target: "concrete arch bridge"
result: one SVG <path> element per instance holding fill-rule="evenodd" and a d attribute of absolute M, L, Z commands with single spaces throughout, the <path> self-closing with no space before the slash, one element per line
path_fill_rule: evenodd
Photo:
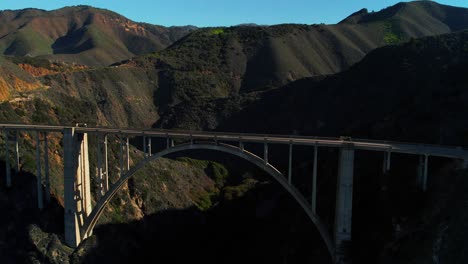
<path fill-rule="evenodd" d="M 419 156 L 418 179 L 423 190 L 427 189 L 429 157 L 443 157 L 462 160 L 464 168 L 468 167 L 468 150 L 458 147 L 369 140 L 359 140 L 347 138 L 327 138 L 294 136 L 264 135 L 233 133 L 167 130 L 149 130 L 55 126 L 8 124 L 0 124 L 0 128 L 5 134 L 6 182 L 9 187 L 12 183 L 11 167 L 9 155 L 12 149 L 16 159 L 16 171 L 19 171 L 19 131 L 25 131 L 36 135 L 36 150 L 38 207 L 42 208 L 50 198 L 49 169 L 48 151 L 41 152 L 41 147 L 48 148 L 48 133 L 57 133 L 61 135 L 63 142 L 64 177 L 65 241 L 70 247 L 77 247 L 83 240 L 92 235 L 93 229 L 109 201 L 122 187 L 127 180 L 148 163 L 158 158 L 171 154 L 189 150 L 206 150 L 223 152 L 248 161 L 264 171 L 278 182 L 295 200 L 300 205 L 317 229 L 335 263 L 345 263 L 345 246 L 351 242 L 351 232 L 354 162 L 355 150 L 369 150 L 383 153 L 383 172 L 390 170 L 392 153 L 401 153 Z M 330 233 L 316 211 L 317 203 L 317 160 L 319 148 L 339 148 L 339 159 L 337 181 L 334 232 Z M 308 146 L 314 149 L 312 175 L 312 197 L 308 200 L 292 183 L 293 146 Z M 117 182 L 109 183 L 108 135 L 118 136 L 120 143 L 118 156 L 120 168 Z M 268 147 L 273 144 L 289 145 L 289 154 L 284 156 L 289 165 L 287 176 L 280 172 L 274 165 L 269 163 Z M 98 199 L 94 208 L 91 203 L 91 181 L 88 136 L 97 137 L 96 145 L 91 147 L 96 150 L 97 178 Z M 142 141 L 143 145 L 144 158 L 130 167 L 129 138 Z M 263 156 L 258 156 L 245 149 L 244 143 L 255 143 L 263 146 Z M 166 140 L 166 148 L 155 150 L 152 146 L 152 139 Z M 45 174 L 42 178 L 41 162 L 44 162 Z"/>

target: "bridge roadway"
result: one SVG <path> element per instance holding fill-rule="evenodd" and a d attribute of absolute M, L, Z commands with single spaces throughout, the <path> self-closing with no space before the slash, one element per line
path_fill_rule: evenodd
<path fill-rule="evenodd" d="M 198 140 L 207 140 L 231 142 L 257 143 L 280 144 L 285 144 L 326 147 L 340 147 L 346 144 L 352 144 L 354 149 L 385 152 L 410 154 L 450 158 L 457 159 L 468 160 L 468 150 L 461 147 L 398 142 L 381 140 L 351 139 L 317 137 L 299 136 L 291 135 L 287 136 L 237 133 L 221 132 L 190 131 L 178 130 L 150 129 L 128 129 L 89 127 L 74 127 L 76 132 L 89 133 L 117 134 L 177 139 L 178 138 Z M 66 128 L 71 128 L 67 126 L 35 125 L 11 124 L 0 124 L 0 130 L 19 130 L 49 132 L 61 132 Z"/>

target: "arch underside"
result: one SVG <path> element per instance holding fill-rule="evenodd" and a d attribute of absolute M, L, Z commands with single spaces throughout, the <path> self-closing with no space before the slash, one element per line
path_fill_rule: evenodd
<path fill-rule="evenodd" d="M 192 150 L 212 150 L 227 153 L 239 157 L 252 163 L 266 172 L 281 184 L 294 198 L 301 206 L 318 230 L 322 238 L 326 245 L 328 250 L 332 257 L 334 257 L 335 247 L 331 236 L 326 227 L 320 219 L 318 215 L 314 214 L 311 207 L 305 198 L 294 186 L 289 184 L 283 174 L 270 164 L 266 164 L 263 159 L 252 153 L 234 146 L 226 144 L 214 144 L 204 143 L 202 144 L 183 144 L 175 146 L 153 154 L 149 157 L 141 161 L 118 180 L 112 187 L 98 202 L 86 220 L 84 225 L 81 230 L 82 236 L 91 234 L 94 227 L 107 204 L 120 189 L 121 189 L 125 182 L 148 163 L 167 155 L 183 151 Z"/>

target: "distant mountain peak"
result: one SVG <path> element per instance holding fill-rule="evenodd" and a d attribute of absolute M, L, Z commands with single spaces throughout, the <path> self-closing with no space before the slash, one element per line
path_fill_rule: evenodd
<path fill-rule="evenodd" d="M 364 8 L 352 14 L 343 20 L 338 23 L 341 24 L 358 24 L 374 22 L 379 21 L 383 21 L 394 18 L 398 16 L 415 17 L 430 16 L 434 17 L 438 19 L 443 19 L 448 16 L 447 14 L 451 12 L 450 8 L 451 9 L 463 10 L 465 8 L 454 7 L 440 4 L 434 1 L 426 0 L 421 1 L 401 2 L 385 8 L 379 11 L 373 12 L 375 11 L 369 12 Z"/>
<path fill-rule="evenodd" d="M 339 22 L 340 24 L 345 23 L 354 24 L 359 23 L 360 20 L 363 16 L 368 14 L 368 10 L 365 8 L 363 8 L 347 17 L 340 22 Z"/>

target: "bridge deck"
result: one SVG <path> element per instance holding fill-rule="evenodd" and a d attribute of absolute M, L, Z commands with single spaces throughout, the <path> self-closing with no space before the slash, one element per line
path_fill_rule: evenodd
<path fill-rule="evenodd" d="M 222 141 L 259 143 L 280 144 L 287 144 L 313 146 L 340 147 L 346 144 L 353 144 L 355 149 L 375 151 L 389 151 L 395 153 L 399 153 L 434 156 L 468 160 L 468 150 L 461 147 L 409 143 L 386 141 L 359 139 L 344 140 L 339 138 L 313 137 L 290 135 L 291 136 L 235 133 L 219 132 L 191 131 L 152 129 L 128 129 L 108 128 L 74 127 L 77 132 L 113 134 L 122 134 L 136 136 L 146 136 L 166 138 L 167 137 L 174 138 L 215 140 Z M 68 126 L 33 125 L 11 124 L 0 124 L 0 130 L 18 130 L 48 132 L 61 132 L 66 128 L 72 128 Z"/>

